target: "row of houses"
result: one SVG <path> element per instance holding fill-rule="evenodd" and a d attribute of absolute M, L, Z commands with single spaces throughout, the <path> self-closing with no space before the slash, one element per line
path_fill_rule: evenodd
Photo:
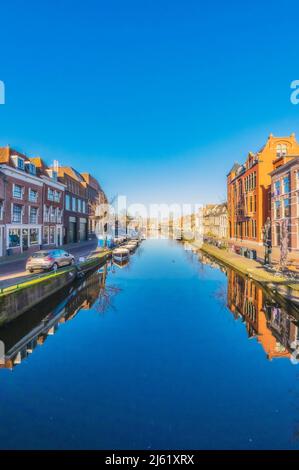
<path fill-rule="evenodd" d="M 203 206 L 199 211 L 199 225 L 202 229 L 202 235 L 219 239 L 226 239 L 228 235 L 228 219 L 227 202 L 219 204 L 208 204 Z"/>
<path fill-rule="evenodd" d="M 271 222 L 271 235 L 272 247 L 280 247 L 282 227 L 283 220 L 287 220 L 288 232 L 288 247 L 290 252 L 299 253 L 299 146 L 294 133 L 287 137 L 275 137 L 271 134 L 263 147 L 255 153 L 249 152 L 245 162 L 241 164 L 235 163 L 227 175 L 228 239 L 232 241 L 238 241 L 258 246 L 263 244 L 263 230 L 267 221 Z"/>
<path fill-rule="evenodd" d="M 96 226 L 100 223 L 96 208 L 101 204 L 108 203 L 105 194 L 97 180 L 88 173 L 81 173 L 71 167 L 60 166 L 56 160 L 52 166 L 48 166 L 41 157 L 32 158 L 10 147 L 0 147 L 0 256 L 20 253 L 26 251 L 34 251 L 40 248 L 48 248 L 64 244 L 80 242 L 86 240 L 97 230 L 104 230 Z"/>
<path fill-rule="evenodd" d="M 294 259 L 299 256 L 299 146 L 294 133 L 289 136 L 283 137 L 275 137 L 271 133 L 264 146 L 256 152 L 249 152 L 244 162 L 240 163 L 235 162 L 227 175 L 227 202 L 222 204 L 208 204 L 202 207 L 199 213 L 199 225 L 204 235 L 227 240 L 229 244 L 240 244 L 246 247 L 260 249 L 265 242 L 264 235 L 265 224 L 270 224 L 269 242 L 276 253 L 281 247 L 282 227 L 287 225 L 288 251 L 293 254 Z"/>

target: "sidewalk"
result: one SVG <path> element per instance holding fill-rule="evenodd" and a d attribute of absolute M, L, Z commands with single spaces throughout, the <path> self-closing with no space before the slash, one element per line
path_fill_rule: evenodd
<path fill-rule="evenodd" d="M 97 240 L 98 239 L 94 238 L 93 239 L 84 241 L 82 242 L 72 243 L 59 246 L 55 246 L 52 248 L 48 248 L 45 250 L 56 249 L 62 249 L 66 251 L 70 251 L 73 249 L 86 247 L 86 248 L 90 246 L 97 246 Z M 12 255 L 0 257 L 0 267 L 8 264 L 27 259 L 30 255 L 30 253 L 29 253 L 25 251 L 25 252 L 16 255 Z M 38 248 L 36 251 L 40 251 Z"/>
<path fill-rule="evenodd" d="M 228 244 L 231 249 L 232 246 L 243 247 L 250 249 L 256 250 L 258 260 L 263 261 L 265 253 L 265 247 L 256 243 L 249 241 L 245 240 L 239 241 L 241 240 L 228 240 Z M 295 266 L 299 268 L 299 253 L 290 252 L 288 255 L 288 260 L 289 264 Z M 273 247 L 271 255 L 271 262 L 275 264 L 279 263 L 280 257 L 280 249 L 277 247 Z"/>

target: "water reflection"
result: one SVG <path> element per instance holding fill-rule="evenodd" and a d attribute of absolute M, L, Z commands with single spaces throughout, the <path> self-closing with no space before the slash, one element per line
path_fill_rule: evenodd
<path fill-rule="evenodd" d="M 105 265 L 91 274 L 82 281 L 74 285 L 66 292 L 62 292 L 54 296 L 54 298 L 48 299 L 14 321 L 0 328 L 0 340 L 5 344 L 5 355 L 4 359 L 0 365 L 0 368 L 12 369 L 33 353 L 36 347 L 43 345 L 48 337 L 55 334 L 62 325 L 76 316 L 79 311 L 92 309 L 103 314 L 109 307 L 113 307 L 113 297 L 121 290 L 116 286 L 106 286 L 106 280 L 109 271 L 120 267 L 110 261 Z M 121 268 L 126 267 L 122 264 Z"/>
<path fill-rule="evenodd" d="M 299 314 L 298 307 L 287 302 L 264 289 L 261 285 L 231 269 L 229 269 L 202 253 L 187 251 L 186 255 L 190 261 L 198 263 L 200 276 L 208 276 L 208 272 L 203 267 L 207 265 L 226 274 L 227 286 L 221 285 L 214 293 L 215 300 L 230 311 L 236 320 L 240 320 L 244 323 L 249 339 L 254 338 L 262 347 L 265 352 L 267 359 L 287 358 L 296 364 L 299 359 Z M 114 299 L 121 289 L 116 285 L 106 283 L 109 272 L 113 273 L 121 269 L 130 270 L 130 263 L 126 261 L 122 263 L 109 261 L 104 266 L 70 288 L 67 292 L 63 292 L 41 304 L 12 322 L 0 328 L 0 340 L 5 344 L 5 358 L 0 368 L 12 369 L 19 364 L 31 354 L 37 346 L 43 345 L 48 336 L 55 334 L 62 325 L 76 316 L 79 311 L 92 309 L 96 312 L 102 314 L 109 309 L 114 309 Z"/>
<path fill-rule="evenodd" d="M 293 363 L 297 364 L 299 357 L 299 335 L 298 320 L 299 316 L 298 307 L 281 298 L 277 298 L 259 284 L 233 270 L 220 265 L 214 260 L 201 253 L 198 255 L 201 264 L 210 266 L 221 270 L 226 273 L 227 279 L 227 289 L 226 293 L 222 291 L 216 291 L 215 296 L 219 301 L 224 301 L 236 320 L 240 319 L 245 325 L 248 338 L 255 338 L 262 346 L 269 360 L 276 358 L 289 358 Z"/>

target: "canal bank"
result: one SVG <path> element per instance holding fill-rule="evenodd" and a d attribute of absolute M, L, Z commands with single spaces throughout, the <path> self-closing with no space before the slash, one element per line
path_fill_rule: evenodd
<path fill-rule="evenodd" d="M 15 284 L 1 290 L 0 295 L 0 325 L 4 324 L 13 320 L 49 297 L 64 289 L 76 279 L 80 276 L 84 276 L 87 273 L 105 264 L 110 251 L 103 251 L 99 252 L 95 252 L 86 259 L 71 266 L 57 271 L 39 275 L 30 276 L 23 282 Z"/>
<path fill-rule="evenodd" d="M 280 295 L 293 302 L 299 303 L 299 283 L 285 277 L 278 273 L 268 270 L 260 263 L 254 260 L 249 259 L 223 249 L 218 248 L 205 243 L 202 244 L 197 242 L 191 241 L 190 243 L 194 248 L 203 252 L 213 257 L 225 265 L 232 268 L 262 284 L 267 288 L 276 292 Z"/>

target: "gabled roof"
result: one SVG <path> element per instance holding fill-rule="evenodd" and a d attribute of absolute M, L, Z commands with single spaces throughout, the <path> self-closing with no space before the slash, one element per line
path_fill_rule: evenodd
<path fill-rule="evenodd" d="M 227 175 L 228 176 L 229 174 L 234 172 L 235 173 L 241 166 L 238 162 L 234 162 L 234 164 L 230 170 Z"/>
<path fill-rule="evenodd" d="M 65 167 L 59 166 L 58 171 L 58 175 L 59 177 L 63 177 L 66 173 L 68 175 L 77 181 L 81 183 L 84 182 L 84 179 L 80 173 L 72 167 Z"/>
<path fill-rule="evenodd" d="M 0 163 L 9 164 L 11 155 L 17 155 L 21 157 L 27 161 L 29 161 L 29 158 L 24 154 L 12 148 L 8 145 L 5 147 L 0 147 Z"/>

